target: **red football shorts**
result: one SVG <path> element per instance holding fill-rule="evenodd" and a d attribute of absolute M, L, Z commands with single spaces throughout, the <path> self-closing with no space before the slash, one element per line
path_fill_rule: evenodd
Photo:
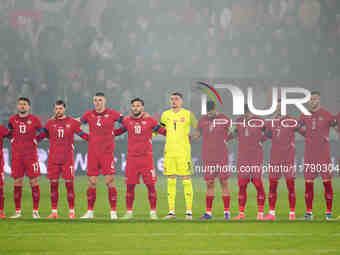
<path fill-rule="evenodd" d="M 125 174 L 125 183 L 128 184 L 139 184 L 140 182 L 140 177 L 141 175 L 144 183 L 145 184 L 152 184 L 156 183 L 157 179 L 157 177 L 154 165 L 153 156 L 151 155 L 152 156 L 133 157 L 129 157 L 127 158 L 127 162 Z"/>
<path fill-rule="evenodd" d="M 16 179 L 24 177 L 25 175 L 31 179 L 35 178 L 39 176 L 40 176 L 40 168 L 37 156 L 33 156 L 32 158 L 27 158 L 12 156 L 11 165 L 11 174 L 12 178 Z"/>
<path fill-rule="evenodd" d="M 73 180 L 75 176 L 74 161 L 73 156 L 69 161 L 63 164 L 57 164 L 51 161 L 48 161 L 47 172 L 47 178 L 50 179 L 59 179 L 61 175 L 64 180 Z"/>
<path fill-rule="evenodd" d="M 109 175 L 111 175 L 115 174 L 115 170 L 114 153 L 97 153 L 93 151 L 88 153 L 88 163 L 87 176 Z"/>

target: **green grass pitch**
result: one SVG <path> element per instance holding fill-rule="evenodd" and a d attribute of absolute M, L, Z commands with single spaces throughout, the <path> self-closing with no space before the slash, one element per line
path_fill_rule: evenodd
<path fill-rule="evenodd" d="M 162 220 L 154 221 L 149 220 L 149 208 L 145 186 L 141 184 L 137 186 L 135 204 L 135 219 L 131 221 L 110 221 L 106 189 L 102 177 L 100 181 L 97 191 L 97 197 L 94 220 L 67 220 L 68 213 L 64 184 L 60 185 L 60 194 L 59 209 L 60 219 L 51 221 L 46 219 L 36 220 L 31 219 L 31 209 L 32 205 L 31 192 L 26 179 L 24 188 L 23 201 L 23 219 L 17 220 L 0 220 L 0 255 L 7 255 L 18 254 L 33 255 L 44 254 L 48 255 L 61 254 L 89 255 L 100 254 L 173 255 L 210 254 L 260 254 L 280 254 L 284 255 L 297 254 L 306 254 L 310 255 L 319 254 L 336 255 L 340 254 L 340 221 L 325 222 L 324 215 L 325 207 L 322 184 L 319 178 L 315 184 L 314 218 L 312 222 L 288 222 L 288 204 L 286 187 L 282 179 L 280 183 L 277 213 L 277 222 L 256 222 L 256 193 L 254 188 L 251 184 L 248 189 L 247 220 L 241 222 L 223 221 L 223 209 L 219 186 L 214 200 L 214 220 L 207 222 L 203 222 L 198 219 L 205 211 L 205 184 L 201 178 L 194 178 L 194 204 L 193 209 L 194 221 L 184 221 L 184 206 L 183 187 L 180 181 L 177 182 L 177 207 L 176 211 L 178 219 L 174 221 L 166 221 Z M 86 193 L 87 181 L 86 177 L 76 177 L 76 213 L 78 217 L 85 213 L 87 208 Z M 158 182 L 158 214 L 160 218 L 167 214 L 166 180 L 161 177 Z M 44 219 L 50 212 L 49 189 L 47 180 L 42 176 L 41 181 L 41 197 L 40 214 Z M 118 192 L 118 215 L 123 216 L 125 208 L 125 188 L 123 177 L 116 177 Z M 297 218 L 302 217 L 304 213 L 304 184 L 302 179 L 298 179 L 296 187 L 297 193 Z M 7 177 L 6 190 L 6 215 L 10 216 L 14 212 L 12 188 L 12 181 Z M 230 182 L 232 199 L 231 204 L 231 211 L 233 217 L 237 214 L 237 189 L 236 180 Z M 335 178 L 333 183 L 335 195 L 334 204 L 334 215 L 340 215 L 340 205 L 338 200 L 340 189 L 339 179 Z M 268 192 L 268 181 L 265 186 Z"/>

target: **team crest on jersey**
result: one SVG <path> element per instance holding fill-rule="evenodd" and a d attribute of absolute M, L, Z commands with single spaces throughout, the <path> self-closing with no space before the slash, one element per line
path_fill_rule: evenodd
<path fill-rule="evenodd" d="M 179 120 L 182 122 L 185 122 L 185 117 L 183 117 Z"/>
<path fill-rule="evenodd" d="M 31 125 L 32 123 L 31 119 L 30 121 L 29 119 L 27 122 L 28 125 Z"/>
<path fill-rule="evenodd" d="M 321 122 L 323 119 L 323 117 L 320 116 L 319 119 Z"/>
<path fill-rule="evenodd" d="M 107 114 L 105 114 L 104 117 L 107 118 L 110 116 Z"/>
<path fill-rule="evenodd" d="M 146 125 L 146 121 L 142 121 L 141 123 L 142 125 Z"/>
<path fill-rule="evenodd" d="M 66 124 L 66 128 L 70 128 L 71 127 L 70 124 Z"/>

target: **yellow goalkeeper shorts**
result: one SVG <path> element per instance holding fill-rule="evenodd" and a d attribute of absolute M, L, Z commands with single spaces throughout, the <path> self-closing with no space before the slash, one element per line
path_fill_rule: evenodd
<path fill-rule="evenodd" d="M 189 159 L 186 157 L 164 157 L 164 175 L 171 175 L 186 176 L 191 175 L 192 171 L 192 163 L 190 157 Z"/>

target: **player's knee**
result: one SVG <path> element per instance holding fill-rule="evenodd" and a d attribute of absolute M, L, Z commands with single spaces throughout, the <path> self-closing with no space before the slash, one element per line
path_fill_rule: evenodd
<path fill-rule="evenodd" d="M 14 182 L 14 186 L 22 186 L 23 184 L 23 178 L 17 178 L 19 179 L 15 179 Z"/>
<path fill-rule="evenodd" d="M 93 187 L 92 188 L 96 187 L 97 183 L 97 178 L 90 177 L 88 180 L 88 183 L 89 187 Z"/>
<path fill-rule="evenodd" d="M 30 179 L 30 184 L 31 186 L 35 186 L 39 185 L 39 181 L 38 178 L 32 178 L 34 179 Z"/>
<path fill-rule="evenodd" d="M 113 187 L 114 185 L 114 180 L 113 176 L 106 176 L 105 181 L 106 185 L 109 187 Z"/>

